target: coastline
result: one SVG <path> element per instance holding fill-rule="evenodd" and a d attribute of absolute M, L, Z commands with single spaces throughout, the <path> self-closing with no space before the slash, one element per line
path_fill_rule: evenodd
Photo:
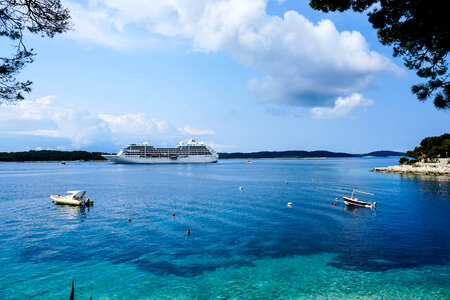
<path fill-rule="evenodd" d="M 336 158 L 334 157 L 260 157 L 256 158 L 248 157 L 244 158 L 236 157 L 232 157 L 220 158 L 219 156 L 219 160 L 234 160 L 232 159 L 239 160 L 255 160 L 274 159 L 319 159 Z M 347 158 L 346 156 L 345 158 Z"/>
<path fill-rule="evenodd" d="M 0 161 L 0 163 L 61 163 L 61 161 L 59 160 L 53 160 L 49 161 Z M 108 160 L 65 160 L 63 161 L 67 163 L 72 162 L 109 162 Z"/>
<path fill-rule="evenodd" d="M 251 160 L 255 160 L 274 159 L 308 159 L 306 160 L 313 159 L 327 159 L 327 157 L 307 157 L 303 158 L 297 157 L 281 157 L 279 158 L 251 158 Z M 61 161 L 52 160 L 50 161 L 0 161 L 0 163 L 61 163 Z M 79 162 L 109 162 L 109 160 L 64 160 L 64 162 L 68 163 Z M 222 158 L 218 160 L 231 160 L 233 159 L 246 160 L 246 158 Z"/>
<path fill-rule="evenodd" d="M 323 157 L 317 156 L 319 157 L 265 157 L 251 158 L 253 157 L 241 158 L 233 157 L 219 158 L 219 160 L 254 160 L 277 159 L 290 159 L 309 160 L 337 158 L 353 159 L 356 158 L 382 158 L 399 157 L 397 156 L 386 156 L 380 157 L 372 156 L 350 157 L 327 157 L 321 156 Z M 102 159 L 101 160 L 54 160 L 24 161 L 0 161 L 0 163 L 45 163 L 43 162 L 52 163 L 60 163 L 63 161 L 67 163 L 72 162 L 110 162 L 106 159 Z M 381 169 L 380 167 L 375 169 Z"/>
<path fill-rule="evenodd" d="M 402 165 L 383 167 L 375 168 L 370 171 L 373 172 L 390 173 L 403 174 L 427 175 L 442 176 L 450 176 L 450 166 L 441 164 L 431 164 L 427 165 L 423 164 L 417 165 Z"/>

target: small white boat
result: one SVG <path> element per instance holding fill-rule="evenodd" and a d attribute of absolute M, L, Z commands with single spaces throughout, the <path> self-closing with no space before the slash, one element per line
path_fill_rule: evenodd
<path fill-rule="evenodd" d="M 56 204 L 75 205 L 79 206 L 82 205 L 93 205 L 93 200 L 84 197 L 86 193 L 87 192 L 83 190 L 79 190 L 77 191 L 67 191 L 68 195 L 64 196 L 56 195 L 51 195 L 50 197 Z"/>
<path fill-rule="evenodd" d="M 373 196 L 374 194 L 366 192 L 361 191 L 353 190 L 351 197 L 343 197 L 344 201 L 345 204 L 348 205 L 361 206 L 359 207 L 375 208 L 376 206 L 376 202 L 368 202 L 362 201 L 357 198 L 354 198 L 354 193 L 361 193 L 371 195 Z"/>

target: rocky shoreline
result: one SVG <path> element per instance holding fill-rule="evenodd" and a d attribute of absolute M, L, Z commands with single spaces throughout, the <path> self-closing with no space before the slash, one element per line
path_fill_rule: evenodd
<path fill-rule="evenodd" d="M 450 176 L 450 166 L 441 164 L 433 164 L 427 165 L 423 164 L 389 166 L 385 167 L 375 168 L 370 171 L 375 172 L 390 173 L 405 174 L 427 175 L 446 176 Z"/>

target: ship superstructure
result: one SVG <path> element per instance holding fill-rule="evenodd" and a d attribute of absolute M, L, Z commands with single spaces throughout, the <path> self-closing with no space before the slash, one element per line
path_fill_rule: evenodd
<path fill-rule="evenodd" d="M 159 148 L 154 147 L 147 141 L 141 144 L 131 144 L 124 148 L 116 155 L 101 155 L 104 157 L 114 163 L 131 164 L 145 164 L 190 163 L 214 163 L 218 161 L 218 154 L 210 146 L 206 145 L 202 142 L 196 142 L 195 139 L 191 139 L 186 143 L 180 142 L 177 147 Z"/>

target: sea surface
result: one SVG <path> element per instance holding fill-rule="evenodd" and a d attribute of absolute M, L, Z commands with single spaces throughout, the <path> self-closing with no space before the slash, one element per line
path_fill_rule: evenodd
<path fill-rule="evenodd" d="M 270 159 L 252 160 L 250 164 L 243 160 L 221 160 L 216 164 L 180 165 L 117 165 L 105 162 L 79 163 L 0 163 L 0 299 L 69 299 L 72 279 L 75 283 L 75 299 L 143 299 L 363 299 L 450 299 L 450 177 L 409 176 L 369 172 L 371 168 L 397 164 L 398 158 L 347 158 L 343 159 Z M 87 196 L 94 200 L 94 206 L 87 208 L 53 205 L 49 196 L 77 189 L 87 190 Z M 353 188 L 374 193 L 360 198 L 377 202 L 377 209 L 345 207 L 341 196 L 350 195 Z"/>

